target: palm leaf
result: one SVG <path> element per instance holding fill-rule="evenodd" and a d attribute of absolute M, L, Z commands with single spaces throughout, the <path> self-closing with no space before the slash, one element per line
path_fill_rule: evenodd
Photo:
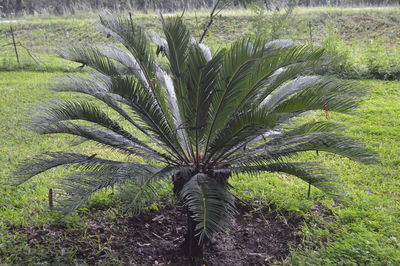
<path fill-rule="evenodd" d="M 158 109 L 158 113 L 163 116 L 161 121 L 162 125 L 155 125 L 160 120 L 153 119 L 152 125 L 157 127 L 158 131 L 162 128 L 171 132 L 177 131 L 176 130 L 173 119 L 166 96 L 165 88 L 161 86 L 157 76 L 157 66 L 153 55 L 150 49 L 150 41 L 145 31 L 138 25 L 134 23 L 132 19 L 116 18 L 108 18 L 103 16 L 100 19 L 101 24 L 100 29 L 122 43 L 131 54 L 140 68 L 141 74 L 143 74 L 145 82 L 141 82 L 142 87 L 146 88 L 147 92 L 142 91 L 142 94 L 147 93 L 146 100 L 152 99 L 153 110 Z M 168 134 L 168 137 L 163 137 L 164 143 L 181 155 L 183 160 L 183 157 L 184 150 L 177 139 L 176 134 L 171 135 L 170 133 L 164 132 Z M 120 78 L 117 83 L 122 80 Z M 154 108 L 156 104 L 158 108 Z"/>
<path fill-rule="evenodd" d="M 58 55 L 62 58 L 81 63 L 88 66 L 105 75 L 110 76 L 115 76 L 123 73 L 121 68 L 120 70 L 117 65 L 109 58 L 105 56 L 95 47 L 88 47 L 75 45 L 68 48 L 62 48 L 57 50 Z"/>
<path fill-rule="evenodd" d="M 298 46 L 275 50 L 274 52 L 264 55 L 265 50 L 263 42 L 259 41 L 254 43 L 247 39 L 233 45 L 226 57 L 225 76 L 226 84 L 219 95 L 219 97 L 215 97 L 214 105 L 211 105 L 210 118 L 207 143 L 213 142 L 217 138 L 221 138 L 220 134 L 225 134 L 224 129 L 229 129 L 228 125 L 231 121 L 235 120 L 239 114 L 258 107 L 257 99 L 264 98 L 277 88 L 276 86 L 283 83 L 276 82 L 271 85 L 271 81 L 277 80 L 276 73 L 283 68 L 288 68 L 290 65 L 290 70 L 283 71 L 286 75 L 281 76 L 286 78 L 299 73 L 301 69 L 293 66 L 307 62 L 311 66 L 319 60 L 323 51 L 314 49 L 307 46 Z M 310 67 L 303 69 L 303 71 L 309 70 Z"/>
<path fill-rule="evenodd" d="M 199 173 L 193 176 L 184 186 L 180 193 L 180 197 L 185 206 L 186 206 L 193 215 L 192 217 L 197 223 L 195 230 L 200 237 L 201 242 L 206 239 L 210 239 L 213 233 L 224 231 L 228 228 L 236 213 L 234 202 L 234 198 L 227 188 L 215 181 L 215 179 L 211 178 L 204 174 Z"/>
<path fill-rule="evenodd" d="M 233 157 L 230 161 L 233 165 L 247 163 L 252 163 L 269 162 L 272 160 L 276 160 L 282 157 L 287 157 L 301 152 L 310 151 L 323 151 L 340 155 L 348 158 L 357 161 L 367 164 L 373 164 L 378 161 L 378 157 L 376 153 L 367 148 L 360 142 L 353 138 L 341 135 L 342 134 L 322 132 L 323 133 L 314 133 L 301 135 L 289 136 L 274 139 L 253 149 L 244 152 L 235 158 Z"/>
<path fill-rule="evenodd" d="M 17 185 L 21 184 L 34 176 L 53 168 L 65 165 L 68 166 L 72 166 L 76 169 L 87 170 L 96 170 L 100 171 L 105 168 L 109 170 L 128 169 L 139 173 L 143 173 L 140 171 L 148 171 L 148 169 L 158 169 L 158 167 L 144 165 L 131 162 L 122 162 L 102 159 L 92 156 L 88 156 L 83 154 L 60 152 L 47 152 L 30 159 L 23 164 L 21 164 L 17 170 L 9 180 L 10 184 Z"/>
<path fill-rule="evenodd" d="M 100 108 L 88 101 L 61 101 L 53 103 L 48 107 L 40 109 L 45 115 L 34 117 L 29 123 L 34 125 L 45 124 L 50 124 L 68 120 L 82 120 L 90 122 L 103 127 L 112 131 L 115 133 L 120 135 L 137 144 L 141 148 L 148 151 L 158 153 L 146 144 L 121 127 L 118 123 L 114 121 L 104 112 Z"/>
<path fill-rule="evenodd" d="M 310 163 L 282 162 L 278 162 L 280 163 L 263 164 L 247 166 L 242 166 L 234 167 L 230 169 L 233 173 L 239 174 L 242 173 L 246 173 L 254 175 L 259 174 L 263 172 L 271 172 L 269 173 L 279 172 L 289 174 L 297 177 L 301 179 L 309 184 L 314 186 L 329 194 L 333 197 L 337 199 L 342 199 L 344 195 L 344 191 L 341 180 L 334 171 L 320 167 L 318 164 Z"/>

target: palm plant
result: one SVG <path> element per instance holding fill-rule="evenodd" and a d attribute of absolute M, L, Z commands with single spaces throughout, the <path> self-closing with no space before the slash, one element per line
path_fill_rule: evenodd
<path fill-rule="evenodd" d="M 41 134 L 65 133 L 95 142 L 128 155 L 125 161 L 117 161 L 71 152 L 53 152 L 42 154 L 19 168 L 13 180 L 19 184 L 44 171 L 59 166 L 72 166 L 76 170 L 59 182 L 59 192 L 66 196 L 58 204 L 69 213 L 83 204 L 92 194 L 101 189 L 116 185 L 135 184 L 130 206 L 138 210 L 153 197 L 154 186 L 164 180 L 172 181 L 174 193 L 187 210 L 188 228 L 183 246 L 190 257 L 201 257 L 203 244 L 216 232 L 226 230 L 236 213 L 235 204 L 228 179 L 234 174 L 249 173 L 281 172 L 296 176 L 309 184 L 335 196 L 340 196 L 340 185 L 334 173 L 314 163 L 295 162 L 292 155 L 313 150 L 334 153 L 365 163 L 375 161 L 375 154 L 353 139 L 340 134 L 341 126 L 328 121 L 293 120 L 314 110 L 349 113 L 356 107 L 361 91 L 353 84 L 330 77 L 312 75 L 313 71 L 327 62 L 323 49 L 281 40 L 268 43 L 262 40 L 242 38 L 226 49 L 221 49 L 212 56 L 208 47 L 194 40 L 180 17 L 162 20 L 163 38 L 152 32 L 148 34 L 131 19 L 100 17 L 100 29 L 123 45 L 73 46 L 59 51 L 61 57 L 81 63 L 92 70 L 85 76 L 68 74 L 55 86 L 57 90 L 83 93 L 108 106 L 119 119 L 113 119 L 92 100 L 73 100 L 56 102 L 42 110 L 29 124 L 31 129 Z M 160 53 L 167 62 L 162 65 L 157 58 Z M 133 126 L 136 130 L 127 130 L 126 125 Z M 151 40 L 155 41 L 156 47 L 151 45 Z M 142 158 L 140 164 L 134 158 Z"/>

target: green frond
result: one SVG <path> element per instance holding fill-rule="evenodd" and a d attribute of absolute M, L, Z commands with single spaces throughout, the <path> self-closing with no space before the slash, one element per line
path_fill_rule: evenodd
<path fill-rule="evenodd" d="M 75 45 L 67 48 L 61 48 L 57 50 L 57 54 L 62 58 L 66 59 L 80 63 L 84 66 L 88 66 L 105 75 L 110 76 L 115 76 L 123 73 L 121 69 L 109 58 L 105 56 L 95 47 L 79 46 Z"/>
<path fill-rule="evenodd" d="M 231 170 L 234 173 L 238 174 L 242 173 L 246 173 L 254 175 L 264 172 L 271 172 L 269 173 L 279 172 L 289 174 L 297 177 L 329 194 L 333 197 L 337 199 L 342 199 L 344 195 L 343 185 L 341 180 L 334 171 L 328 169 L 322 168 L 317 164 L 311 163 L 281 162 L 279 163 L 264 164 L 258 165 L 244 166 L 232 167 Z"/>
<path fill-rule="evenodd" d="M 236 213 L 236 209 L 234 203 L 234 197 L 225 187 L 206 175 L 201 173 L 198 173 L 191 178 L 184 186 L 180 193 L 180 198 L 193 216 L 192 217 L 197 223 L 195 230 L 200 237 L 201 242 L 207 239 L 210 239 L 213 233 L 225 231 L 229 226 Z"/>
<path fill-rule="evenodd" d="M 268 140 L 268 145 L 272 145 L 278 143 L 288 137 L 309 134 L 314 133 L 329 132 L 333 132 L 338 133 L 344 130 L 344 128 L 342 125 L 331 122 L 325 121 L 312 121 L 299 125 L 284 125 L 277 130 L 272 130 L 268 131 L 261 135 L 239 146 L 234 148 L 227 152 L 223 158 L 227 158 L 230 160 L 235 160 L 266 151 L 265 144 Z M 242 147 L 247 146 L 245 151 L 238 150 Z"/>
<path fill-rule="evenodd" d="M 76 173 L 71 174 L 60 180 L 55 188 L 56 199 L 58 203 L 57 209 L 69 214 L 81 206 L 92 194 L 101 189 L 127 182 L 136 183 L 138 195 L 131 197 L 134 199 L 139 198 L 143 204 L 145 195 L 150 195 L 150 187 L 161 180 L 171 176 L 179 171 L 184 171 L 186 167 L 175 166 L 163 167 L 141 164 L 130 162 L 121 162 L 101 159 L 96 157 L 73 153 L 60 153 L 45 153 L 22 165 L 10 180 L 10 184 L 17 185 L 22 183 L 34 176 L 55 167 L 63 166 L 67 166 Z M 138 203 L 136 208 L 141 207 Z"/>
<path fill-rule="evenodd" d="M 200 141 L 202 141 L 206 128 L 209 109 L 212 99 L 219 89 L 221 74 L 222 62 L 225 50 L 222 50 L 215 55 L 209 62 L 199 47 L 200 46 L 193 45 L 189 51 L 188 70 L 185 74 L 184 78 L 186 87 L 189 95 L 185 110 L 185 127 L 192 140 L 192 142 L 201 145 Z"/>
<path fill-rule="evenodd" d="M 231 159 L 232 165 L 253 163 L 268 162 L 281 158 L 288 157 L 301 152 L 310 151 L 322 151 L 337 154 L 348 158 L 357 161 L 367 164 L 373 164 L 379 161 L 377 154 L 373 151 L 367 148 L 360 142 L 356 139 L 335 133 L 327 132 L 322 132 L 320 133 L 313 133 L 275 138 L 268 142 L 253 149 L 244 152 L 237 157 Z"/>
<path fill-rule="evenodd" d="M 149 86 L 153 89 L 153 81 L 155 77 L 154 57 L 150 49 L 150 41 L 146 33 L 143 28 L 138 25 L 131 20 L 120 17 L 112 17 L 110 18 L 102 16 L 104 17 L 100 17 L 100 23 L 99 27 L 101 31 L 105 32 L 124 45 L 127 50 L 128 50 L 139 65 L 142 72 Z"/>
<path fill-rule="evenodd" d="M 159 160 L 165 157 L 165 155 L 159 153 L 137 138 L 122 128 L 118 123 L 114 121 L 105 113 L 95 105 L 87 101 L 78 101 L 74 102 L 70 101 L 55 102 L 47 108 L 41 108 L 44 115 L 35 117 L 29 122 L 33 128 L 37 127 L 39 125 L 45 126 L 47 125 L 51 127 L 52 124 L 56 124 L 63 121 L 76 120 L 85 120 L 108 129 L 121 137 L 126 138 L 127 142 L 132 143 L 127 146 L 135 146 L 136 149 L 140 150 L 142 154 L 150 154 L 153 156 L 146 156 L 146 159 L 150 157 Z"/>
<path fill-rule="evenodd" d="M 55 189 L 56 203 L 57 201 L 56 209 L 62 211 L 66 216 L 81 206 L 96 192 L 101 189 L 123 184 L 127 182 L 139 182 L 139 179 L 154 175 L 161 168 L 148 165 L 142 165 L 140 170 L 136 164 L 134 168 L 130 165 L 126 164 L 118 168 L 114 168 L 108 169 L 108 167 L 98 168 L 93 171 L 88 171 L 71 174 L 66 177 L 61 179 Z"/>
<path fill-rule="evenodd" d="M 165 88 L 161 86 L 157 74 L 157 65 L 155 62 L 155 58 L 151 50 L 150 40 L 147 34 L 142 27 L 135 23 L 132 18 L 127 19 L 120 17 L 100 17 L 100 29 L 122 43 L 132 56 L 137 64 L 139 65 L 140 73 L 138 73 L 140 82 L 144 88 L 148 90 L 153 96 L 153 104 L 158 105 L 159 110 L 163 116 L 163 121 L 166 121 L 170 130 L 176 130 L 173 120 L 173 116 L 170 111 L 168 101 L 166 98 L 166 92 Z M 181 146 L 178 150 L 182 150 Z M 175 150 L 177 144 L 175 143 Z"/>
<path fill-rule="evenodd" d="M 260 62 L 261 67 L 265 64 L 268 66 L 263 68 L 269 72 L 265 72 L 261 71 L 261 78 L 255 85 L 256 90 L 251 91 L 259 91 L 256 93 L 251 93 L 248 98 L 248 103 L 259 104 L 263 101 L 278 88 L 287 82 L 299 76 L 311 75 L 322 65 L 325 52 L 323 49 L 314 47 L 309 45 L 295 45 L 287 47 L 274 49 L 265 56 L 265 62 Z"/>
<path fill-rule="evenodd" d="M 109 44 L 105 45 L 103 45 L 98 48 L 100 53 L 104 56 L 118 62 L 124 67 L 124 71 L 123 74 L 133 74 L 137 79 L 141 81 L 144 86 L 148 87 L 148 83 L 146 78 L 143 73 L 140 66 L 134 57 L 129 53 L 113 45 Z"/>
<path fill-rule="evenodd" d="M 345 130 L 345 127 L 341 124 L 329 121 L 308 121 L 310 122 L 303 123 L 299 125 L 287 125 L 278 133 L 280 134 L 275 134 L 273 138 L 268 141 L 269 144 L 277 143 L 282 140 L 288 137 L 297 136 L 315 133 L 324 133 L 322 132 L 331 133 L 340 133 Z"/>
<path fill-rule="evenodd" d="M 294 79 L 290 80 L 282 86 L 277 89 L 273 94 L 268 97 L 262 102 L 265 107 L 269 109 L 273 109 L 273 107 L 277 105 L 282 101 L 296 93 L 305 89 L 312 87 L 314 87 L 321 82 L 325 78 L 318 76 L 301 76 Z"/>
<path fill-rule="evenodd" d="M 184 120 L 187 107 L 188 109 L 187 103 L 189 96 L 184 80 L 184 76 L 188 70 L 186 65 L 187 61 L 188 52 L 190 48 L 190 34 L 186 27 L 183 23 L 181 18 L 175 17 L 177 18 L 169 18 L 165 21 L 163 21 L 163 30 L 165 37 L 164 43 L 166 51 L 166 56 L 168 60 L 169 73 L 170 73 L 173 84 L 169 91 L 169 95 L 174 95 L 173 100 L 176 106 L 175 109 L 174 117 L 177 122 L 177 135 L 180 137 L 182 145 L 186 152 L 187 157 L 194 157 L 194 153 L 192 144 L 187 133 L 184 129 Z"/>
<path fill-rule="evenodd" d="M 242 99 L 247 92 L 246 79 L 254 69 L 252 67 L 259 59 L 262 55 L 264 43 L 260 41 L 254 43 L 249 39 L 242 39 L 232 45 L 230 49 L 225 52 L 223 60 L 223 67 L 219 85 L 213 96 L 209 109 L 206 131 L 206 149 L 213 136 L 222 129 L 232 114 L 232 112 Z"/>
<path fill-rule="evenodd" d="M 313 70 L 321 64 L 321 57 L 323 56 L 324 50 L 305 45 L 296 45 L 272 50 L 261 58 L 254 67 L 254 69 L 251 74 L 246 77 L 248 90 L 240 105 L 235 112 L 246 110 L 250 104 L 259 104 L 279 87 L 300 75 L 306 75 L 313 72 Z"/>
<path fill-rule="evenodd" d="M 53 168 L 65 165 L 66 166 L 71 166 L 82 171 L 89 171 L 87 170 L 96 171 L 101 171 L 105 169 L 109 171 L 115 171 L 121 169 L 129 169 L 129 171 L 140 173 L 146 172 L 150 169 L 151 170 L 158 169 L 158 167 L 144 165 L 131 162 L 121 162 L 101 159 L 94 156 L 89 156 L 77 153 L 55 152 L 48 152 L 34 157 L 20 164 L 19 168 L 12 175 L 9 180 L 10 184 L 18 185 L 41 173 Z"/>
<path fill-rule="evenodd" d="M 147 131 L 152 132 L 154 136 L 174 153 L 183 160 L 185 161 L 186 155 L 175 131 L 159 104 L 157 100 L 151 92 L 145 88 L 144 88 L 132 78 L 128 76 L 121 76 L 119 77 L 114 77 L 112 81 L 112 87 L 109 88 L 110 91 L 118 94 L 125 95 L 124 97 L 129 97 L 130 106 L 134 111 L 146 125 L 145 127 Z"/>
<path fill-rule="evenodd" d="M 190 47 L 190 34 L 187 28 L 183 23 L 182 18 L 177 17 L 167 19 L 163 27 L 164 34 L 168 45 L 168 52 L 167 56 L 171 72 L 174 78 L 178 81 L 184 74 L 188 52 Z"/>
<path fill-rule="evenodd" d="M 333 78 L 324 78 L 310 83 L 302 88 L 297 93 L 293 93 L 291 96 L 278 100 L 280 101 L 269 107 L 266 102 L 266 107 L 272 109 L 277 112 L 296 112 L 302 110 L 323 110 L 350 113 L 357 107 L 360 101 L 360 94 L 362 92 L 357 85 L 352 82 L 332 79 Z"/>
<path fill-rule="evenodd" d="M 210 159 L 223 154 L 238 145 L 241 145 L 248 142 L 270 130 L 274 128 L 279 118 L 276 114 L 271 114 L 265 109 L 261 109 L 259 108 L 255 110 L 250 110 L 235 117 L 235 119 L 231 119 L 231 123 L 230 123 L 218 134 L 215 137 L 209 145 Z"/>
<path fill-rule="evenodd" d="M 131 102 L 117 94 L 110 92 L 108 88 L 112 87 L 109 82 L 109 80 L 105 80 L 101 77 L 98 76 L 84 77 L 77 75 L 67 75 L 57 79 L 56 85 L 52 89 L 57 91 L 61 91 L 76 92 L 86 94 L 91 96 L 101 101 L 118 113 L 118 114 L 152 140 L 162 146 L 149 132 L 124 109 L 121 105 L 130 106 Z"/>
<path fill-rule="evenodd" d="M 230 130 L 228 124 L 237 119 L 237 116 L 243 113 L 251 112 L 255 109 L 259 107 L 261 103 L 258 99 L 264 99 L 288 79 L 283 79 L 275 83 L 279 77 L 284 77 L 289 78 L 300 73 L 309 71 L 320 59 L 324 51 L 307 46 L 295 46 L 283 49 L 276 49 L 272 52 L 264 56 L 265 48 L 265 43 L 260 41 L 256 42 L 251 42 L 251 40 L 244 40 L 234 44 L 228 54 L 224 75 L 225 84 L 219 96 L 215 97 L 214 105 L 210 105 L 210 115 L 211 119 L 208 129 L 209 135 L 207 143 L 215 141 L 216 138 L 220 138 L 226 134 L 223 130 Z M 278 76 L 277 72 L 285 73 Z M 304 64 L 308 61 L 308 65 Z"/>
<path fill-rule="evenodd" d="M 148 206 L 156 197 L 158 192 L 164 184 L 162 183 L 165 179 L 174 175 L 178 173 L 186 173 L 190 174 L 192 170 L 189 166 L 168 166 L 163 168 L 156 172 L 149 175 L 140 177 L 135 180 L 130 182 L 126 188 L 126 185 L 120 187 L 120 193 L 125 194 L 129 193 L 129 203 L 126 208 L 126 210 L 136 214 L 140 213 L 144 207 Z"/>

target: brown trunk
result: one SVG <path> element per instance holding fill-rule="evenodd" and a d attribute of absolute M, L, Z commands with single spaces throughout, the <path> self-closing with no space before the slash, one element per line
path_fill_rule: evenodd
<path fill-rule="evenodd" d="M 192 265 L 201 265 L 203 256 L 203 247 L 204 243 L 208 239 L 204 239 L 200 244 L 200 238 L 197 234 L 196 227 L 198 223 L 192 218 L 193 214 L 186 208 L 187 220 L 187 231 L 185 235 L 185 239 L 181 246 L 184 253 L 190 260 Z M 175 195 L 179 198 L 179 194 L 185 184 L 189 181 L 187 177 L 181 173 L 177 173 L 177 174 L 173 176 L 173 183 L 174 185 L 173 190 Z M 227 187 L 227 181 L 231 174 L 232 173 L 223 173 L 211 175 L 221 184 Z"/>
<path fill-rule="evenodd" d="M 192 265 L 199 265 L 202 259 L 203 253 L 203 243 L 200 243 L 200 239 L 197 235 L 196 237 L 197 231 L 195 230 L 197 223 L 192 217 L 192 213 L 185 207 L 187 218 L 187 231 L 185 235 L 185 239 L 181 245 L 182 250 L 186 256 L 190 259 Z M 174 186 L 173 190 L 175 195 L 179 198 L 179 194 L 187 180 L 180 174 L 178 174 L 173 177 Z"/>
<path fill-rule="evenodd" d="M 182 248 L 184 253 L 190 260 L 193 266 L 194 265 L 200 265 L 203 255 L 203 243 L 200 243 L 200 239 L 198 235 L 195 235 L 199 232 L 195 230 L 197 223 L 191 216 L 192 216 L 191 212 L 187 210 L 187 230 L 184 241 L 181 245 L 181 249 Z"/>

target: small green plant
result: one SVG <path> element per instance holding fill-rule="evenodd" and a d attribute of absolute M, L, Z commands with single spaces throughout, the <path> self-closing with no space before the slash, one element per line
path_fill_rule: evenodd
<path fill-rule="evenodd" d="M 274 40 L 278 39 L 283 38 L 288 35 L 287 30 L 292 22 L 292 18 L 293 12 L 297 4 L 297 0 L 291 0 L 287 3 L 281 4 L 278 2 L 276 2 L 275 10 L 268 11 L 263 3 L 257 2 L 253 3 L 249 6 L 254 15 L 254 19 L 251 25 L 251 34 L 255 36 L 260 36 L 268 40 Z"/>
<path fill-rule="evenodd" d="M 351 56 L 352 52 L 350 47 L 341 39 L 339 35 L 332 27 L 328 26 L 327 29 L 327 34 L 326 38 L 322 41 L 322 45 L 326 50 L 327 54 L 330 59 L 325 69 L 327 73 L 342 77 L 349 78 L 359 77 L 358 71 L 357 71 L 355 66 L 352 65 Z"/>
<path fill-rule="evenodd" d="M 388 80 L 400 80 L 400 49 L 396 48 L 389 48 L 384 45 L 385 41 L 384 39 L 379 39 L 375 40 L 371 40 L 366 50 L 365 54 L 365 58 L 367 69 L 367 77 Z"/>

